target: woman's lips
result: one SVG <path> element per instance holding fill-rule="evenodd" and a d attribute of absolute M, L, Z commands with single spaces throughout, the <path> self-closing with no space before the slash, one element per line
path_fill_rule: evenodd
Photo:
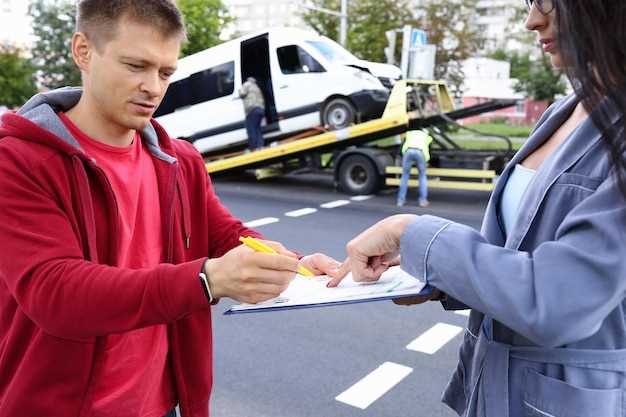
<path fill-rule="evenodd" d="M 556 42 L 552 39 L 543 39 L 539 41 L 542 45 L 543 51 L 547 53 L 552 52 L 555 50 Z"/>

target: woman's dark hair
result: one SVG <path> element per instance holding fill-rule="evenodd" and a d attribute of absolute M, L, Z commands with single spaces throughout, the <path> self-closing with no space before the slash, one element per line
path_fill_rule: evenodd
<path fill-rule="evenodd" d="M 603 133 L 603 137 L 610 152 L 611 161 L 616 173 L 620 189 L 626 199 L 626 135 L 625 131 L 626 119 L 626 0 L 554 0 L 556 5 L 556 15 L 558 31 L 558 43 L 566 72 L 585 108 L 591 116 L 594 123 Z M 616 109 L 622 119 L 617 123 L 612 119 L 605 105 L 599 106 L 606 99 L 608 105 Z"/>

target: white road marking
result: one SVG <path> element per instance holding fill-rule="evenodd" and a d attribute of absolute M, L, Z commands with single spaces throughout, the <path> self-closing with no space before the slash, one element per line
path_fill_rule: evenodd
<path fill-rule="evenodd" d="M 346 200 L 335 200 L 337 201 L 333 201 L 325 203 L 320 205 L 323 208 L 334 208 L 350 204 L 350 201 Z"/>
<path fill-rule="evenodd" d="M 265 225 L 274 223 L 279 222 L 279 218 L 269 217 L 265 217 L 267 218 L 263 218 L 250 221 L 244 223 L 244 226 L 251 228 L 257 227 Z"/>
<path fill-rule="evenodd" d="M 353 201 L 363 201 L 368 200 L 374 197 L 374 195 L 358 195 L 351 197 L 352 202 Z"/>
<path fill-rule="evenodd" d="M 413 369 L 409 367 L 390 362 L 385 362 L 375 370 L 335 398 L 336 400 L 344 403 L 364 410 L 370 405 L 392 388 L 413 371 Z"/>
<path fill-rule="evenodd" d="M 468 317 L 470 314 L 470 310 L 455 310 L 454 312 L 455 314 Z"/>
<path fill-rule="evenodd" d="M 462 331 L 461 327 L 451 325 L 443 323 L 438 323 L 410 343 L 406 348 L 412 350 L 429 354 L 433 354 Z"/>
<path fill-rule="evenodd" d="M 310 214 L 317 212 L 317 209 L 313 208 L 304 208 L 302 209 L 296 210 L 288 212 L 285 213 L 285 216 L 290 217 L 298 217 Z"/>

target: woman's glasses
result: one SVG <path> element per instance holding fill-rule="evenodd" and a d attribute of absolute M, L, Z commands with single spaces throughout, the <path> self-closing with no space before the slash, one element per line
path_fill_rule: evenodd
<path fill-rule="evenodd" d="M 543 15 L 547 15 L 553 11 L 555 7 L 553 0 L 525 0 L 525 2 L 529 10 L 534 5 Z"/>

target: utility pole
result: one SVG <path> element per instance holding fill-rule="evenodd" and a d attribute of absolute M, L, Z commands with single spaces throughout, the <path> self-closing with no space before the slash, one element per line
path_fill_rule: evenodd
<path fill-rule="evenodd" d="M 348 6 L 348 0 L 341 0 L 341 7 L 340 38 L 340 44 L 345 47 L 347 46 L 347 41 L 348 19 L 348 14 L 347 10 Z"/>
<path fill-rule="evenodd" d="M 324 13 L 335 16 L 340 18 L 340 37 L 339 42 L 342 46 L 347 47 L 348 18 L 348 0 L 341 0 L 341 8 L 340 12 L 319 7 L 315 6 L 307 5 L 303 5 L 302 7 Z"/>

